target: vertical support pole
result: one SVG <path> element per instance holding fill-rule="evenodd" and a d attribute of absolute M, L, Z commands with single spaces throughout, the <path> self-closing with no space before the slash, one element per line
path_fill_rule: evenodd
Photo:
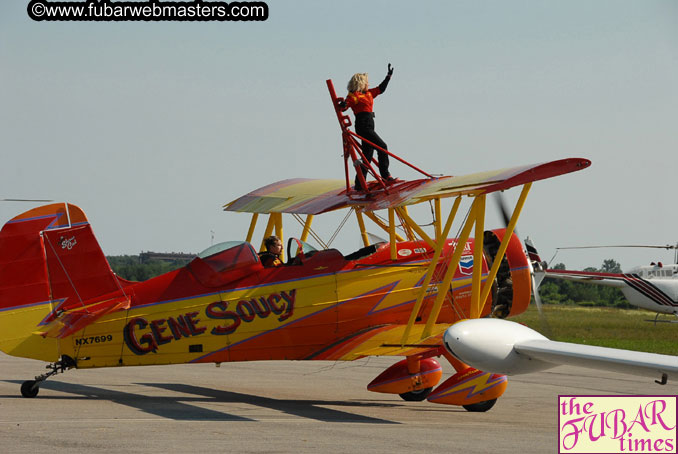
<path fill-rule="evenodd" d="M 422 338 L 430 336 L 432 331 L 433 326 L 437 320 L 440 311 L 450 286 L 452 280 L 457 269 L 467 241 L 469 237 L 476 218 L 477 208 L 477 203 L 478 199 L 476 199 L 471 208 L 471 212 L 468 217 L 458 240 L 451 260 L 448 265 L 443 281 L 438 287 L 438 292 L 431 311 L 427 320 L 425 328 L 422 334 Z"/>
<path fill-rule="evenodd" d="M 408 221 L 409 217 L 407 207 L 403 206 L 404 207 L 395 207 L 396 212 L 401 222 L 401 224 L 405 231 L 407 237 L 409 241 L 415 241 L 416 239 L 412 227 L 412 226 L 417 224 L 413 222 L 411 223 Z"/>
<path fill-rule="evenodd" d="M 441 202 L 439 197 L 434 200 L 434 212 L 435 218 L 434 222 L 435 234 L 435 241 L 439 241 L 442 235 L 442 230 L 441 207 Z"/>
<path fill-rule="evenodd" d="M 524 185 L 515 208 L 513 212 L 510 220 L 506 228 L 505 233 L 494 260 L 487 279 L 484 285 L 480 296 L 481 308 L 480 313 L 484 312 L 484 307 L 487 303 L 487 299 L 489 295 L 491 288 L 509 243 L 511 237 L 514 231 L 519 217 L 532 184 L 531 182 Z"/>
<path fill-rule="evenodd" d="M 417 374 L 421 372 L 421 355 L 406 356 L 407 362 L 407 368 L 409 375 L 413 375 Z"/>
<path fill-rule="evenodd" d="M 431 248 L 435 250 L 436 244 L 426 233 L 413 219 L 409 217 L 407 211 L 400 211 L 401 221 L 404 221 L 404 224 L 408 230 L 412 230 L 418 234 L 422 240 L 424 240 Z M 412 240 L 415 240 L 414 234 L 412 231 Z"/>
<path fill-rule="evenodd" d="M 362 240 L 365 247 L 369 246 L 369 239 L 366 230 L 364 220 L 362 213 L 359 209 L 355 209 L 355 212 L 360 231 Z"/>
<path fill-rule="evenodd" d="M 267 225 L 261 242 L 260 248 L 260 252 L 263 252 L 265 249 L 265 245 L 264 243 L 265 239 L 272 235 L 275 224 L 275 213 L 270 213 Z"/>
<path fill-rule="evenodd" d="M 314 218 L 313 214 L 309 214 L 306 219 L 300 239 L 300 240 L 305 242 L 307 240 L 310 230 L 312 222 Z"/>
<path fill-rule="evenodd" d="M 246 241 L 250 243 L 252 239 L 257 222 L 259 214 L 260 213 L 253 213 L 248 231 Z"/>
<path fill-rule="evenodd" d="M 373 222 L 387 233 L 389 233 L 389 226 L 387 225 L 378 218 L 374 213 L 369 211 L 365 211 L 364 214 L 366 216 L 373 221 Z M 404 237 L 403 239 L 396 231 L 396 240 L 399 241 L 404 241 Z"/>
<path fill-rule="evenodd" d="M 395 208 L 388 208 L 389 225 L 388 226 L 390 246 L 390 257 L 393 261 L 397 260 L 397 247 L 396 243 L 395 220 Z"/>
<path fill-rule="evenodd" d="M 440 351 L 443 355 L 450 363 L 454 368 L 456 372 L 460 372 L 468 368 L 469 366 L 459 360 L 450 354 L 445 348 L 441 348 Z"/>
<path fill-rule="evenodd" d="M 407 325 L 404 331 L 401 343 L 402 345 L 406 344 L 409 334 L 419 312 L 425 297 L 428 292 L 428 286 L 429 286 L 441 255 L 450 229 L 459 207 L 461 200 L 461 195 L 455 201 L 448 216 L 445 227 L 437 242 L 433 257 L 430 263 L 415 304 L 413 308 Z"/>
<path fill-rule="evenodd" d="M 282 213 L 272 213 L 273 216 L 274 214 L 275 229 L 276 235 L 282 242 L 284 237 L 283 234 Z M 285 252 L 283 248 L 280 255 L 280 258 L 283 263 L 285 262 Z"/>
<path fill-rule="evenodd" d="M 480 297 L 482 281 L 483 263 L 483 249 L 485 208 L 486 194 L 481 194 L 476 197 L 476 209 L 475 232 L 475 236 L 473 256 L 474 258 L 472 280 L 471 305 L 471 318 L 480 318 Z"/>

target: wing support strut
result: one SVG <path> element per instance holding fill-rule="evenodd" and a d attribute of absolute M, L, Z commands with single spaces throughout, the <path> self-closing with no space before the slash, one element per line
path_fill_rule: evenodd
<path fill-rule="evenodd" d="M 356 209 L 355 212 L 360 231 L 363 244 L 366 247 L 370 245 L 369 239 L 366 231 L 364 219 L 362 215 L 362 213 L 360 209 Z"/>
<path fill-rule="evenodd" d="M 470 318 L 478 318 L 484 313 L 491 288 L 514 231 L 532 183 L 523 184 L 522 190 L 506 229 L 493 263 L 486 278 L 483 279 L 483 245 L 486 193 L 477 193 L 470 209 L 469 215 L 462 227 L 451 257 L 447 259 L 446 271 L 441 281 L 437 279 L 432 289 L 431 286 L 436 270 L 441 263 L 441 258 L 450 229 L 458 210 L 461 200 L 461 196 L 456 199 L 444 226 L 440 231 L 437 227 L 435 242 L 405 213 L 399 212 L 401 218 L 425 241 L 433 247 L 434 253 L 426 273 L 420 290 L 401 339 L 401 346 L 417 341 L 417 339 L 409 339 L 410 334 L 420 312 L 425 298 L 435 293 L 435 298 L 419 340 L 431 336 L 434 327 L 464 252 L 472 230 L 476 230 L 473 248 L 474 266 L 471 278 L 472 288 Z M 440 211 L 438 198 L 436 200 L 436 214 Z M 440 214 L 435 215 L 440 219 Z"/>
<path fill-rule="evenodd" d="M 482 314 L 493 283 L 496 276 L 514 230 L 528 194 L 531 188 L 532 183 L 528 183 L 524 185 L 509 222 L 506 228 L 505 233 L 497 252 L 496 257 L 489 272 L 488 277 L 482 290 L 480 297 L 482 305 L 478 314 Z"/>
<path fill-rule="evenodd" d="M 373 212 L 369 211 L 364 211 L 363 214 L 373 221 L 376 225 L 383 229 L 385 232 L 390 234 L 390 230 L 389 226 L 377 217 Z M 399 241 L 404 241 L 404 238 L 394 231 L 395 233 L 395 238 Z"/>
<path fill-rule="evenodd" d="M 260 246 L 260 251 L 265 250 L 264 242 L 266 238 L 270 236 L 275 232 L 275 235 L 282 239 L 283 239 L 283 226 L 282 213 L 276 212 L 271 212 L 269 216 L 268 220 Z M 301 241 L 306 241 L 309 235 L 314 217 L 313 215 L 309 214 L 303 224 L 303 228 L 300 238 Z M 257 223 L 259 215 L 259 213 L 253 213 L 250 223 L 246 239 L 246 241 L 251 243 Z M 284 260 L 284 250 L 280 257 Z"/>
<path fill-rule="evenodd" d="M 480 197 L 476 197 L 471 207 L 471 212 L 468 217 L 457 240 L 452 257 L 448 264 L 442 283 L 438 284 L 438 292 L 424 329 L 422 333 L 423 338 L 430 336 L 432 331 L 433 326 L 438 317 L 444 301 L 451 286 L 451 282 L 458 267 L 472 229 L 479 216 L 484 217 L 484 211 L 479 215 L 480 207 L 484 208 L 484 198 Z M 474 275 L 476 269 L 482 267 L 474 266 Z"/>
<path fill-rule="evenodd" d="M 424 279 L 420 292 L 418 296 L 401 340 L 401 344 L 405 345 L 421 308 L 423 301 L 426 295 L 434 273 L 440 259 L 445 242 L 453 221 L 456 216 L 462 198 L 460 196 L 456 198 L 448 216 L 445 226 L 437 241 L 434 254 Z"/>

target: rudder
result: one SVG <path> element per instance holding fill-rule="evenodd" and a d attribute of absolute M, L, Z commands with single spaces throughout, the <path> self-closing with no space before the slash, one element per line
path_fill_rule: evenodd
<path fill-rule="evenodd" d="M 42 206 L 28 211 L 7 222 L 0 232 L 0 349 L 12 355 L 52 361 L 59 357 L 58 340 L 36 335 L 33 333 L 54 318 L 58 313 L 80 307 L 84 301 L 120 289 L 120 284 L 111 269 L 94 235 L 88 220 L 80 208 L 74 205 L 61 203 Z"/>

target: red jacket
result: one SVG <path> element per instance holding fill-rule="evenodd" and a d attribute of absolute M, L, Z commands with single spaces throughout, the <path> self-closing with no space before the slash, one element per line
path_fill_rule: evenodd
<path fill-rule="evenodd" d="M 373 112 L 373 99 L 383 92 L 379 87 L 375 87 L 364 93 L 358 91 L 349 93 L 346 99 L 346 108 L 352 108 L 354 114 L 365 112 Z"/>

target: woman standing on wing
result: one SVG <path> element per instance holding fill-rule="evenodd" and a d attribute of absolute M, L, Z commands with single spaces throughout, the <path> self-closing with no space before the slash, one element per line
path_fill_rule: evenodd
<path fill-rule="evenodd" d="M 367 163 L 371 162 L 375 147 L 371 145 L 368 141 L 386 150 L 387 145 L 374 130 L 373 100 L 380 94 L 384 93 L 393 73 L 393 68 L 389 62 L 386 78 L 375 88 L 368 88 L 368 73 L 354 73 L 347 86 L 348 92 L 346 99 L 339 102 L 343 112 L 351 107 L 355 116 L 355 132 L 364 139 L 361 146 L 364 159 L 362 165 L 356 170 L 365 176 L 367 171 Z M 380 176 L 388 183 L 392 183 L 397 180 L 390 175 L 388 168 L 389 164 L 388 153 L 377 149 Z M 358 174 L 355 180 L 356 191 L 362 189 Z"/>

